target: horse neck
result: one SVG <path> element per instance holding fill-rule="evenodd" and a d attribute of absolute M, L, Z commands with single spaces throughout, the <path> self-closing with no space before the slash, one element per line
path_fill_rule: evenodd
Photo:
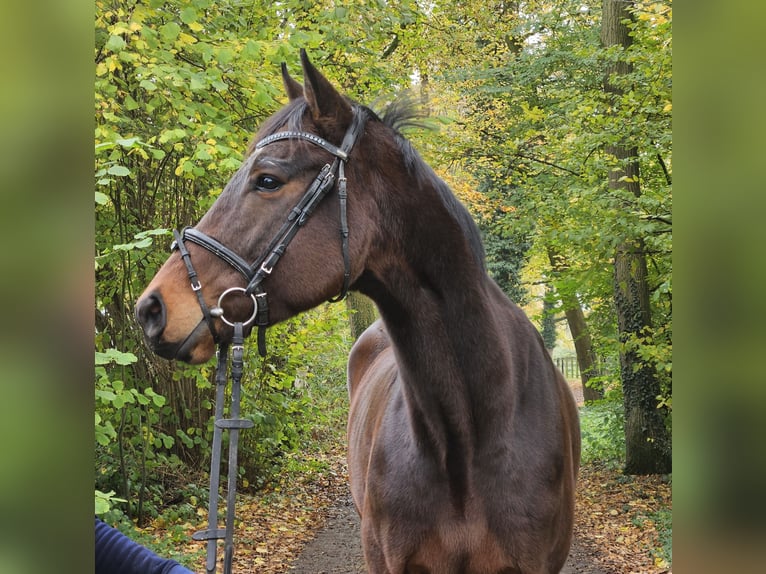
<path fill-rule="evenodd" d="M 492 428 L 500 394 L 509 391 L 498 383 L 507 381 L 508 359 L 500 350 L 503 339 L 497 317 L 502 305 L 498 289 L 488 276 L 481 260 L 466 231 L 467 213 L 458 211 L 449 203 L 455 199 L 446 197 L 437 188 L 412 190 L 407 196 L 409 202 L 419 197 L 423 204 L 402 206 L 397 217 L 388 218 L 389 222 L 396 221 L 378 244 L 386 247 L 372 257 L 365 291 L 377 304 L 397 355 L 402 385 L 414 430 L 421 444 L 429 445 L 448 459 L 450 448 L 458 458 L 468 458 L 483 433 L 479 425 Z M 459 459 L 445 464 L 462 465 Z"/>

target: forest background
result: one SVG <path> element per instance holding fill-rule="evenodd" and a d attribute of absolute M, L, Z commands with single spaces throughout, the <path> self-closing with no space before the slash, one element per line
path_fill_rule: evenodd
<path fill-rule="evenodd" d="M 0 179 L 3 185 L 1 217 L 8 245 L 2 252 L 2 297 L 7 302 L 0 354 L 5 380 L 0 431 L 11 439 L 4 444 L 5 463 L 0 468 L 0 505 L 5 519 L 0 527 L 0 558 L 16 572 L 59 572 L 65 563 L 74 571 L 87 571 L 91 564 L 93 472 L 93 222 L 93 2 L 42 0 L 33 7 L 10 2 L 0 6 L 0 45 L 7 56 L 0 64 L 4 80 L 0 117 L 3 127 Z M 766 501 L 761 489 L 766 471 L 762 413 L 766 411 L 761 357 L 766 338 L 763 326 L 766 300 L 762 295 L 766 267 L 758 264 L 762 255 L 762 136 L 766 129 L 763 96 L 766 84 L 762 66 L 766 4 L 735 0 L 725 3 L 701 0 L 677 3 L 674 27 L 674 93 L 675 187 L 680 186 L 675 223 L 683 228 L 674 245 L 676 265 L 676 336 L 674 389 L 675 495 L 674 523 L 684 531 L 674 563 L 678 572 L 758 571 L 763 561 Z M 47 552 L 40 552 L 39 539 L 47 540 Z"/>
<path fill-rule="evenodd" d="M 194 368 L 157 359 L 147 351 L 132 316 L 133 302 L 166 257 L 171 228 L 192 224 L 208 209 L 238 165 L 258 125 L 284 102 L 278 65 L 296 68 L 298 50 L 304 47 L 321 70 L 350 97 L 378 108 L 397 98 L 417 99 L 424 112 L 422 128 L 406 134 L 473 213 L 483 233 L 490 272 L 509 296 L 533 315 L 552 354 L 566 332 L 573 341 L 586 403 L 582 414 L 586 462 L 598 461 L 632 474 L 671 473 L 672 383 L 672 51 L 670 2 L 574 2 L 569 0 L 427 4 L 415 2 L 286 2 L 275 5 L 209 0 L 96 1 L 95 33 L 96 287 L 95 297 L 96 367 L 95 450 L 96 512 L 125 527 L 188 520 L 204 505 L 211 430 L 212 364 Z M 344 361 L 353 339 L 375 313 L 369 302 L 353 296 L 346 306 L 326 306 L 269 330 L 269 355 L 261 360 L 250 348 L 243 409 L 256 425 L 243 435 L 240 478 L 245 489 L 264 489 L 286 468 L 301 472 L 322 471 L 322 454 L 342 437 L 345 403 Z M 664 542 L 658 560 L 669 560 L 669 542 Z M 669 530 L 669 513 L 654 519 Z"/>

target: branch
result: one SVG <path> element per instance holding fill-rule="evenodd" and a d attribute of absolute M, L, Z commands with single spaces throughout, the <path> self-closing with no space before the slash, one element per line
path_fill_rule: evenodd
<path fill-rule="evenodd" d="M 388 58 L 396 49 L 399 45 L 400 39 L 398 34 L 394 33 L 394 37 L 390 44 L 387 46 L 382 54 L 381 59 L 384 60 Z"/>
<path fill-rule="evenodd" d="M 650 221 L 657 221 L 665 224 L 672 227 L 672 220 L 662 216 L 654 215 L 646 215 L 641 217 L 644 219 Z"/>
<path fill-rule="evenodd" d="M 659 153 L 657 153 L 656 156 L 659 163 L 665 176 L 666 181 L 668 185 L 672 185 L 672 180 L 671 175 L 670 175 L 665 163 Z"/>
<path fill-rule="evenodd" d="M 569 173 L 578 177 L 581 177 L 581 173 L 572 170 L 547 161 L 520 153 L 514 154 L 518 157 L 532 161 L 544 164 L 559 170 Z"/>
<path fill-rule="evenodd" d="M 176 53 L 176 57 L 190 65 L 202 70 L 206 70 L 206 67 L 202 64 L 195 62 L 183 53 L 179 51 Z"/>
<path fill-rule="evenodd" d="M 661 168 L 664 174 L 666 181 L 668 185 L 672 185 L 672 180 L 671 176 L 663 159 L 660 153 L 656 152 L 656 157 Z M 652 146 L 656 145 L 653 139 L 650 141 Z"/>

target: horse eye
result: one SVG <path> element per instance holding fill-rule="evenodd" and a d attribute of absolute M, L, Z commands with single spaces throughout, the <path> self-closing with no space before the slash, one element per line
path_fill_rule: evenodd
<path fill-rule="evenodd" d="M 281 181 L 273 176 L 269 175 L 261 175 L 256 178 L 255 183 L 255 188 L 260 191 L 265 191 L 272 192 L 277 190 L 283 185 Z"/>

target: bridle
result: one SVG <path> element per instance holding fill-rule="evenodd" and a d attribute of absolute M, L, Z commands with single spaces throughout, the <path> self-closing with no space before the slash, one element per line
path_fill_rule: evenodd
<path fill-rule="evenodd" d="M 259 353 L 265 355 L 265 330 L 269 324 L 267 295 L 261 284 L 271 273 L 291 241 L 323 198 L 332 188 L 337 178 L 340 221 L 341 247 L 344 264 L 344 279 L 340 294 L 329 300 L 335 302 L 344 299 L 348 291 L 350 278 L 350 261 L 348 243 L 349 232 L 347 218 L 347 181 L 345 175 L 345 166 L 350 152 L 364 128 L 367 118 L 367 111 L 356 105 L 353 109 L 353 119 L 339 147 L 313 133 L 297 131 L 285 131 L 275 133 L 262 139 L 255 144 L 254 149 L 259 150 L 272 143 L 283 140 L 304 140 L 320 147 L 335 156 L 332 164 L 325 164 L 259 258 L 251 264 L 219 241 L 192 227 L 186 227 L 180 232 L 173 230 L 175 239 L 170 250 L 178 249 L 186 266 L 191 285 L 196 294 L 205 320 L 216 343 L 219 338 L 214 326 L 213 318 L 218 318 L 232 327 L 234 323 L 224 318 L 222 304 L 223 298 L 233 292 L 240 292 L 252 298 L 253 314 L 244 324 L 254 321 L 259 328 L 258 339 Z M 204 301 L 201 284 L 192 264 L 190 254 L 183 243 L 189 241 L 206 249 L 230 265 L 247 280 L 247 288 L 233 287 L 223 292 L 219 297 L 217 306 L 210 309 Z"/>
<path fill-rule="evenodd" d="M 171 250 L 178 250 L 186 267 L 192 290 L 196 293 L 203 316 L 218 348 L 216 374 L 216 406 L 211 459 L 208 528 L 193 534 L 193 539 L 207 542 L 206 572 L 215 573 L 217 548 L 217 540 L 224 539 L 223 574 L 230 574 L 233 556 L 233 534 L 236 494 L 238 431 L 254 426 L 252 420 L 240 418 L 241 377 L 243 372 L 244 328 L 253 322 L 258 328 L 258 351 L 265 356 L 265 331 L 269 324 L 267 293 L 262 286 L 263 281 L 270 275 L 298 231 L 306 222 L 316 207 L 332 188 L 336 179 L 339 200 L 341 248 L 344 265 L 344 277 L 340 295 L 329 300 L 335 302 L 345 299 L 350 282 L 349 234 L 347 216 L 347 181 L 345 175 L 345 164 L 354 145 L 362 133 L 368 117 L 365 108 L 354 106 L 352 121 L 339 147 L 315 134 L 299 131 L 281 131 L 268 136 L 255 143 L 255 151 L 281 140 L 304 140 L 320 147 L 334 156 L 332 164 L 325 164 L 261 255 L 252 264 L 217 240 L 192 227 L 186 227 L 180 232 L 175 230 Z M 204 300 L 201 283 L 192 263 L 191 256 L 185 244 L 186 240 L 199 245 L 223 260 L 241 274 L 247 282 L 247 287 L 232 287 L 222 292 L 215 307 L 209 308 Z M 225 529 L 218 529 L 218 493 L 223 429 L 229 431 L 227 502 Z M 238 292 L 249 296 L 253 304 L 252 314 L 243 321 L 232 321 L 225 317 L 222 302 L 229 294 Z M 232 387 L 229 412 L 229 418 L 224 418 L 224 409 L 229 343 L 222 343 L 215 328 L 215 317 L 233 328 L 231 369 Z"/>

